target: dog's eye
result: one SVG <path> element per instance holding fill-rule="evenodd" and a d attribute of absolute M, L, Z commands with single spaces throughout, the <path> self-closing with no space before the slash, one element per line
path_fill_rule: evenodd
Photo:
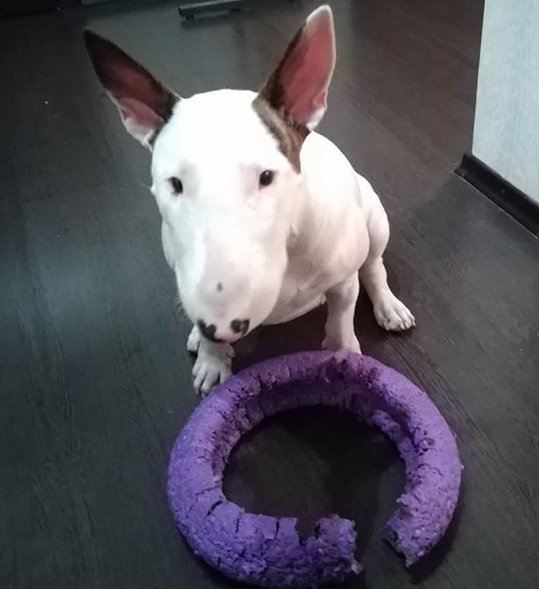
<path fill-rule="evenodd" d="M 169 181 L 174 193 L 177 195 L 182 193 L 183 191 L 183 185 L 180 179 L 176 177 L 173 177 L 169 179 Z"/>
<path fill-rule="evenodd" d="M 274 172 L 270 170 L 265 170 L 260 174 L 259 181 L 260 186 L 263 187 L 269 186 L 273 181 L 274 179 Z"/>

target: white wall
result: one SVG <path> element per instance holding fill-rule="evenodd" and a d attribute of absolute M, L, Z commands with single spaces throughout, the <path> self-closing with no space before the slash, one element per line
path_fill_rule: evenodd
<path fill-rule="evenodd" d="M 485 9 L 482 38 L 473 143 L 473 154 L 520 190 L 539 202 L 539 0 L 485 0 Z"/>

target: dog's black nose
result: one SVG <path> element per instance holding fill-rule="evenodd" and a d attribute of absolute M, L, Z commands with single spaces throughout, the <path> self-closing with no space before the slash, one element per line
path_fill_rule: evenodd
<path fill-rule="evenodd" d="M 249 319 L 240 320 L 236 319 L 229 324 L 233 332 L 238 334 L 245 335 L 249 329 L 250 323 Z"/>
<path fill-rule="evenodd" d="M 216 327 L 214 324 L 208 325 L 202 320 L 199 320 L 197 323 L 199 329 L 202 335 L 207 339 L 213 342 L 219 343 L 223 340 L 219 340 L 215 335 L 216 331 Z"/>

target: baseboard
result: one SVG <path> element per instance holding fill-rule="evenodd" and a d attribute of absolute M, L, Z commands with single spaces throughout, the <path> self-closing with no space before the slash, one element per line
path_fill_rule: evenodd
<path fill-rule="evenodd" d="M 534 234 L 539 236 L 539 204 L 514 186 L 477 158 L 471 154 L 467 153 L 463 157 L 461 165 L 457 168 L 456 173 L 514 218 Z"/>

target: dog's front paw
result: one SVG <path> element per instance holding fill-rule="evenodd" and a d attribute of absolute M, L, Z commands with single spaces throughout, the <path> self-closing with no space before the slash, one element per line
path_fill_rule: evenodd
<path fill-rule="evenodd" d="M 193 367 L 193 371 L 194 387 L 201 396 L 205 396 L 211 389 L 227 380 L 231 375 L 231 360 L 233 356 L 233 349 L 231 345 L 227 344 L 221 344 L 208 348 L 199 344 L 198 355 Z"/>
<path fill-rule="evenodd" d="M 359 342 L 355 334 L 352 333 L 347 336 L 334 336 L 327 334 L 322 343 L 322 347 L 324 350 L 333 351 L 345 350 L 356 353 L 361 353 L 361 350 Z"/>
<path fill-rule="evenodd" d="M 189 352 L 193 353 L 197 353 L 199 349 L 201 336 L 199 330 L 198 326 L 194 325 L 187 340 L 186 347 Z"/>
<path fill-rule="evenodd" d="M 389 294 L 376 303 L 373 308 L 376 319 L 379 325 L 383 328 L 389 331 L 404 331 L 416 325 L 415 318 L 408 308 L 398 299 L 391 293 Z"/>

